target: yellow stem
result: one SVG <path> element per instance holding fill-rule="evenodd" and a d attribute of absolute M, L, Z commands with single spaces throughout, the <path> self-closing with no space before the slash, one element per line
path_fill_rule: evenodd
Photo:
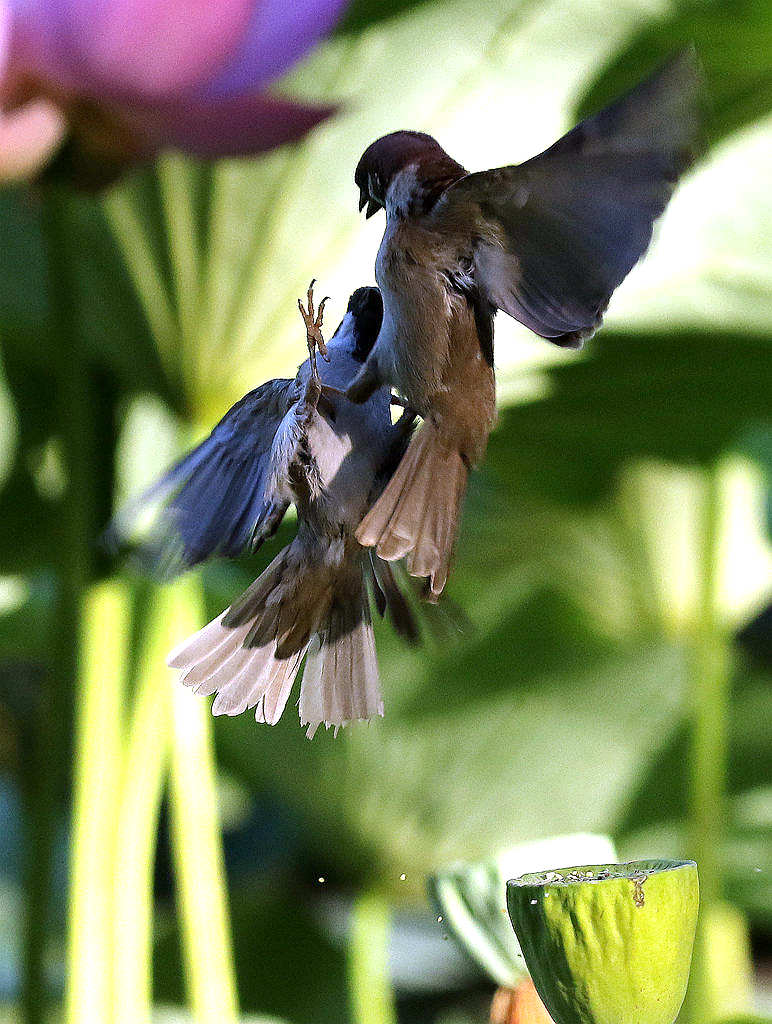
<path fill-rule="evenodd" d="M 228 904 L 216 793 L 212 721 L 208 702 L 181 686 L 176 678 L 169 682 L 172 721 L 171 800 L 172 839 L 189 995 L 194 1016 L 198 1024 L 227 1024 L 238 1019 L 236 984 L 231 943 Z M 203 618 L 200 582 L 189 577 L 175 586 L 175 603 L 172 613 L 175 636 L 180 639 L 199 628 Z"/>
<path fill-rule="evenodd" d="M 119 802 L 122 743 L 122 719 L 125 695 L 126 645 L 120 640 L 128 635 L 130 610 L 126 592 L 118 583 L 108 582 L 93 588 L 86 598 L 83 620 L 83 664 L 79 683 L 74 776 L 74 797 L 65 1019 L 73 1024 L 103 1024 L 111 1020 L 113 965 L 117 951 L 114 940 L 113 868 L 116 850 L 115 814 Z"/>

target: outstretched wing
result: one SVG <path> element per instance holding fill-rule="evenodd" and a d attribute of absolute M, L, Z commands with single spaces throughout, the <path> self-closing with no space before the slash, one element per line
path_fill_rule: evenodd
<path fill-rule="evenodd" d="M 288 506 L 286 499 L 276 500 L 269 487 L 269 466 L 271 447 L 278 427 L 296 397 L 293 379 L 276 379 L 268 382 L 249 393 L 228 411 L 206 439 L 170 469 L 128 509 L 119 514 L 110 531 L 113 538 L 125 539 L 140 511 L 149 505 L 160 503 L 160 508 L 151 528 L 149 540 L 142 543 L 140 550 L 146 560 L 168 572 L 197 565 L 213 555 L 235 556 L 249 546 L 256 547 L 277 528 Z"/>
<path fill-rule="evenodd" d="M 437 216 L 457 219 L 460 211 L 471 205 L 478 217 L 474 229 L 474 277 L 481 295 L 491 306 L 505 311 L 539 335 L 561 346 L 577 347 L 597 329 L 613 292 L 648 248 L 654 220 L 663 212 L 678 178 L 691 161 L 697 129 L 698 76 L 694 57 L 689 51 L 674 58 L 650 78 L 598 114 L 582 122 L 543 153 L 521 165 L 472 174 L 452 185 L 437 207 Z"/>

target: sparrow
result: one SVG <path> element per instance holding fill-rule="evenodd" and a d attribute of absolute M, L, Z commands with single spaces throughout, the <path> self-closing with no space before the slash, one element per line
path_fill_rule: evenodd
<path fill-rule="evenodd" d="M 470 174 L 427 133 L 401 130 L 379 138 L 365 150 L 356 168 L 355 180 L 367 218 L 384 208 L 387 222 L 375 265 L 375 276 L 384 298 L 383 322 L 376 343 L 345 394 L 360 403 L 385 384 L 396 389 L 423 420 L 395 473 L 356 531 L 358 541 L 389 561 L 406 557 L 409 573 L 427 578 L 427 597 L 437 598 L 447 581 L 468 474 L 481 460 L 496 418 L 493 315 L 500 309 L 558 347 L 577 348 L 599 328 L 612 293 L 648 249 L 655 219 L 663 212 L 678 179 L 691 162 L 697 126 L 698 74 L 692 53 L 679 54 L 622 98 L 577 125 L 548 149 L 524 163 Z"/>
<path fill-rule="evenodd" d="M 177 567 L 194 566 L 216 555 L 233 556 L 248 548 L 254 550 L 276 531 L 291 503 L 297 507 L 298 527 L 295 537 L 229 608 L 171 652 L 166 662 L 181 672 L 182 682 L 200 694 L 215 695 L 213 714 L 236 715 L 254 706 L 257 721 L 275 725 L 281 716 L 305 656 L 298 711 L 310 738 L 320 724 L 334 727 L 384 714 L 368 591 L 372 591 L 380 615 L 387 611 L 398 633 L 411 643 L 419 638 L 414 614 L 388 563 L 356 542 L 354 531 L 407 448 L 414 417 L 408 411 L 392 424 L 389 389 L 376 389 L 364 404 L 355 405 L 340 397 L 371 351 L 382 322 L 382 300 L 377 288 L 361 287 L 352 294 L 343 320 L 326 347 L 321 332 L 324 300 L 315 314 L 311 282 L 307 310 L 298 302 L 306 326 L 309 357 L 293 379 L 273 379 L 249 393 L 228 411 L 208 437 L 168 471 L 140 500 L 163 496 L 153 549 L 173 553 Z M 317 367 L 316 348 L 329 360 Z"/>

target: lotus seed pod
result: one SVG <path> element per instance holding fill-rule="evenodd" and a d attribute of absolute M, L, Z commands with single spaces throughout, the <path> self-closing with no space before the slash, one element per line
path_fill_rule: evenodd
<path fill-rule="evenodd" d="M 537 991 L 556 1024 L 673 1024 L 681 1007 L 688 982 L 699 901 L 697 867 L 692 861 L 651 860 L 624 864 L 593 865 L 529 874 L 507 882 L 507 901 L 510 918 Z"/>

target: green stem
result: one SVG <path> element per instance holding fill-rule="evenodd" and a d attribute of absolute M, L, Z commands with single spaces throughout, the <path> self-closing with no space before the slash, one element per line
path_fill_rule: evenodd
<path fill-rule="evenodd" d="M 74 292 L 67 226 L 69 195 L 52 187 L 43 197 L 42 222 L 47 244 L 48 288 L 55 359 L 52 369 L 57 381 L 57 427 L 67 484 L 58 514 L 59 535 L 56 549 L 57 597 L 54 645 L 34 742 L 35 760 L 27 818 L 26 879 L 26 914 L 23 958 L 24 968 L 22 1011 L 25 1024 L 37 1024 L 44 1018 L 46 1003 L 44 960 L 48 926 L 54 823 L 60 814 L 69 781 L 68 761 L 81 629 L 82 596 L 92 568 L 90 536 L 91 455 L 87 364 L 73 303 Z"/>
<path fill-rule="evenodd" d="M 66 1019 L 74 1024 L 99 1024 L 111 1020 L 113 969 L 121 939 L 115 935 L 113 895 L 116 848 L 115 812 L 119 802 L 122 754 L 122 720 L 127 669 L 127 647 L 120 639 L 129 634 L 130 604 L 125 589 L 115 581 L 96 586 L 85 603 L 84 622 L 83 666 L 79 683 L 74 790 L 67 966 Z"/>
<path fill-rule="evenodd" d="M 721 897 L 721 858 L 725 821 L 725 782 L 727 762 L 727 738 L 729 703 L 729 663 L 726 637 L 717 607 L 721 513 L 721 486 L 719 470 L 713 468 L 707 478 L 702 531 L 702 572 L 698 619 L 693 662 L 693 726 L 691 772 L 691 817 L 692 843 L 699 857 L 702 897 L 707 901 L 715 901 Z"/>
<path fill-rule="evenodd" d="M 725 782 L 726 778 L 729 713 L 730 653 L 728 638 L 722 624 L 718 604 L 721 529 L 722 521 L 720 470 L 714 466 L 708 473 L 705 485 L 701 531 L 701 579 L 691 663 L 692 731 L 690 767 L 690 851 L 699 867 L 702 912 L 697 934 L 686 1018 L 694 1024 L 703 1024 L 714 1017 L 709 972 L 706 925 L 712 909 L 722 896 L 722 858 L 725 842 L 726 808 Z"/>
<path fill-rule="evenodd" d="M 185 688 L 170 673 L 168 683 L 171 705 L 172 727 L 172 750 L 170 795 L 171 833 L 189 993 L 192 1011 L 197 1024 L 227 1024 L 238 1019 L 235 973 L 230 934 L 228 902 L 216 795 L 212 721 L 208 703 Z M 200 627 L 203 605 L 199 580 L 185 578 L 174 587 L 175 603 L 170 617 L 177 640 Z"/>
<path fill-rule="evenodd" d="M 389 973 L 389 945 L 391 918 L 389 906 L 385 898 L 379 894 L 371 892 L 359 896 L 353 905 L 349 949 L 348 981 L 352 1015 L 355 1024 L 397 1024 L 397 1014 Z"/>
<path fill-rule="evenodd" d="M 168 694 L 168 672 L 164 659 L 175 640 L 170 628 L 171 594 L 167 589 L 154 590 L 152 604 L 144 621 L 143 642 L 137 673 L 137 684 L 128 731 L 120 800 L 117 807 L 117 835 L 114 880 L 114 996 L 112 1024 L 149 1024 L 152 1014 L 153 879 L 158 819 L 170 752 L 170 714 Z"/>
<path fill-rule="evenodd" d="M 154 666 L 147 665 L 137 698 L 121 812 L 120 832 L 127 840 L 132 836 L 137 849 L 120 854 L 116 883 L 120 889 L 124 882 L 135 895 L 135 908 L 127 892 L 119 896 L 119 912 L 128 921 L 134 911 L 129 938 L 135 965 L 119 963 L 116 981 L 120 1019 L 144 1022 L 149 1011 L 151 935 L 150 877 L 158 796 L 164 758 L 170 757 L 171 840 L 174 856 L 186 975 L 193 1012 L 198 1024 L 227 1024 L 238 1016 L 226 886 L 215 790 L 215 767 L 211 718 L 206 702 L 185 690 L 163 665 L 167 649 L 200 626 L 202 613 L 200 583 L 187 578 L 160 597 L 169 631 L 163 649 L 154 646 Z M 181 338 L 180 322 L 152 250 L 142 218 L 131 197 L 118 188 L 105 201 L 106 210 L 168 371 L 176 378 L 181 371 L 179 353 Z M 178 302 L 192 356 L 200 331 L 192 316 L 198 304 L 198 260 L 183 236 L 195 218 L 189 195 L 174 182 L 175 167 L 166 163 L 160 171 Z M 199 380 L 183 382 L 195 390 L 193 405 L 199 405 Z M 142 772 L 150 794 L 136 776 Z M 158 723 L 166 718 L 168 733 Z"/>

